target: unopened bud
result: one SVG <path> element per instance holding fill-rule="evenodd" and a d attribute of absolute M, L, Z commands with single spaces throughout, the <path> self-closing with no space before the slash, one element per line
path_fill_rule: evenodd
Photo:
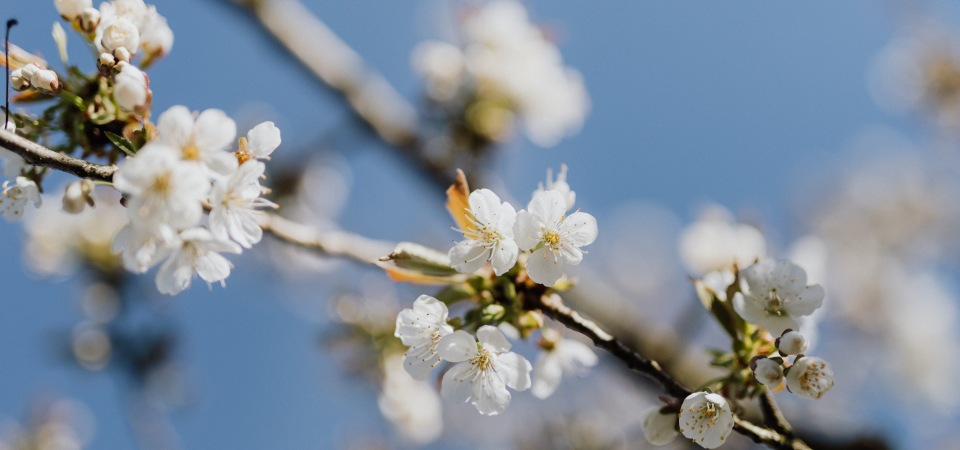
<path fill-rule="evenodd" d="M 53 70 L 42 69 L 35 72 L 31 78 L 30 82 L 33 87 L 39 89 L 51 92 L 57 91 L 60 87 L 60 83 L 57 74 Z"/>
<path fill-rule="evenodd" d="M 756 379 L 760 383 L 771 388 L 778 386 L 783 380 L 784 376 L 782 367 L 778 362 L 772 359 L 760 356 L 753 359 L 750 365 Z"/>
<path fill-rule="evenodd" d="M 23 73 L 21 69 L 17 69 L 12 71 L 10 75 L 10 82 L 11 86 L 14 90 L 21 91 L 26 89 L 30 87 L 29 77 L 24 77 Z"/>
<path fill-rule="evenodd" d="M 78 23 L 80 29 L 87 33 L 92 33 L 99 25 L 101 17 L 99 10 L 95 8 L 89 7 L 84 10 L 79 16 Z"/>
<path fill-rule="evenodd" d="M 503 318 L 505 313 L 505 309 L 502 305 L 496 304 L 491 304 L 483 308 L 481 315 L 481 320 L 485 323 L 489 323 L 496 322 Z"/>
<path fill-rule="evenodd" d="M 93 200 L 90 195 L 93 190 L 94 186 L 93 182 L 86 179 L 76 181 L 67 185 L 62 201 L 63 210 L 72 214 L 77 214 L 83 211 L 86 205 L 93 206 Z"/>
<path fill-rule="evenodd" d="M 114 55 L 117 61 L 130 62 L 132 56 L 130 51 L 125 47 L 120 47 L 113 51 L 113 55 Z"/>
<path fill-rule="evenodd" d="M 808 342 L 801 334 L 788 328 L 778 339 L 777 337 L 775 344 L 780 353 L 786 355 L 797 355 L 805 353 L 808 348 Z"/>
<path fill-rule="evenodd" d="M 116 76 L 113 90 L 113 94 L 118 106 L 125 111 L 132 112 L 138 107 L 147 103 L 148 99 L 148 88 L 145 74 L 131 64 L 124 62 L 119 62 L 116 66 L 119 71 Z"/>
<path fill-rule="evenodd" d="M 125 48 L 132 54 L 138 50 L 140 43 L 140 37 L 138 28 L 129 20 L 120 16 L 111 16 L 101 25 L 104 27 L 100 43 L 103 50 L 113 52 L 121 48 Z"/>
<path fill-rule="evenodd" d="M 116 65 L 117 61 L 115 57 L 110 53 L 104 52 L 99 55 L 97 63 L 101 71 L 106 71 L 106 69 L 112 69 Z"/>
<path fill-rule="evenodd" d="M 28 63 L 23 66 L 19 69 L 21 72 L 23 78 L 29 83 L 32 79 L 34 75 L 42 69 L 38 66 L 32 63 Z"/>

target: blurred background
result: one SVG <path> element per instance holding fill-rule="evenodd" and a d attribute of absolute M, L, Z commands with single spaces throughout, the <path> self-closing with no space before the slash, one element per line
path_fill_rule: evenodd
<path fill-rule="evenodd" d="M 703 275 L 702 255 L 743 237 L 729 230 L 748 226 L 762 234 L 756 256 L 791 257 L 828 290 L 824 309 L 809 331 L 817 335 L 813 353 L 832 362 L 836 387 L 819 403 L 779 394 L 786 415 L 811 441 L 827 445 L 883 444 L 890 448 L 952 448 L 960 437 L 958 282 L 960 82 L 960 4 L 949 2 L 864 1 L 769 4 L 715 4 L 684 2 L 524 2 L 531 20 L 560 51 L 563 66 L 576 71 L 571 98 L 542 106 L 567 120 L 559 134 L 532 128 L 533 119 L 522 114 L 515 126 L 491 131 L 467 119 L 469 140 L 452 123 L 464 106 L 437 92 L 436 65 L 412 58 L 419 44 L 430 39 L 462 46 L 470 39 L 460 30 L 485 4 L 465 1 L 304 1 L 304 5 L 415 107 L 425 136 L 420 157 L 443 168 L 432 176 L 397 146 L 385 143 L 352 112 L 339 93 L 322 83 L 278 44 L 249 10 L 225 0 L 154 1 L 176 35 L 172 52 L 149 69 L 154 115 L 180 103 L 194 110 L 219 107 L 236 119 L 241 133 L 264 120 L 275 121 L 284 139 L 271 164 L 274 189 L 286 199 L 280 213 L 324 229 L 342 229 L 382 241 L 414 241 L 444 250 L 458 237 L 443 206 L 444 180 L 459 166 L 521 208 L 547 172 L 566 164 L 578 207 L 598 217 L 601 235 L 575 273 L 583 281 L 569 300 L 692 383 L 710 378 L 706 348 L 726 340 L 698 303 L 688 277 Z M 72 218 L 49 212 L 21 225 L 0 223 L 0 343 L 0 439 L 17 449 L 16 436 L 33 435 L 38 448 L 645 448 L 638 415 L 660 395 L 605 355 L 588 377 L 564 381 L 557 393 L 545 402 L 521 392 L 503 417 L 481 417 L 468 405 L 442 404 L 442 419 L 390 415 L 380 388 L 384 379 L 362 345 L 364 323 L 391 324 L 397 310 L 432 288 L 391 284 L 382 272 L 292 249 L 270 239 L 236 259 L 225 289 L 198 284 L 175 298 L 158 295 L 151 274 L 116 282 L 44 251 Z M 59 66 L 50 30 L 58 15 L 52 2 L 3 2 L 3 16 L 20 19 L 11 41 Z M 93 60 L 76 35 L 68 31 L 71 60 L 90 72 Z M 63 175 L 45 183 L 52 194 L 70 179 Z M 749 442 L 737 435 L 727 446 L 749 449 Z M 533 345 L 519 345 L 519 351 L 533 358 Z M 56 197 L 43 207 L 57 209 Z"/>

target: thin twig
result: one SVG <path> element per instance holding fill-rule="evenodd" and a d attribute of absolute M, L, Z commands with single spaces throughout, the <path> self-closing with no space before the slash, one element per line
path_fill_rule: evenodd
<path fill-rule="evenodd" d="M 769 427 L 787 436 L 793 436 L 793 431 L 791 426 L 784 416 L 777 404 L 773 396 L 768 390 L 764 389 L 759 398 L 760 407 L 762 412 L 765 424 Z"/>
<path fill-rule="evenodd" d="M 46 167 L 75 175 L 82 178 L 110 182 L 118 166 L 113 165 L 100 165 L 59 153 L 5 130 L 0 130 L 0 146 L 21 156 L 29 164 Z"/>
<path fill-rule="evenodd" d="M 320 232 L 315 229 L 289 220 L 274 214 L 265 214 L 259 221 L 261 228 L 280 240 L 301 247 L 316 250 L 330 256 L 346 258 L 367 265 L 374 265 L 379 258 L 390 253 L 396 245 L 392 243 L 375 240 L 347 232 L 332 230 Z"/>

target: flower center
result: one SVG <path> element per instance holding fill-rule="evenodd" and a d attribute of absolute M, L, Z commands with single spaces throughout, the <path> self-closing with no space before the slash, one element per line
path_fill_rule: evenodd
<path fill-rule="evenodd" d="M 201 153 L 199 148 L 195 144 L 191 143 L 186 146 L 182 149 L 182 155 L 184 159 L 191 160 L 199 160 Z"/>
<path fill-rule="evenodd" d="M 776 289 L 773 289 L 768 295 L 766 301 L 766 306 L 765 310 L 768 314 L 778 316 L 782 316 L 786 314 L 782 311 L 783 306 L 783 301 L 777 293 Z"/>
<path fill-rule="evenodd" d="M 470 359 L 470 363 L 478 368 L 479 370 L 484 371 L 488 370 L 492 365 L 492 359 L 491 354 L 478 343 L 478 352 L 476 356 Z"/>
<path fill-rule="evenodd" d="M 163 195 L 169 193 L 171 186 L 171 172 L 166 172 L 154 178 L 151 188 L 155 193 Z"/>
<path fill-rule="evenodd" d="M 559 250 L 561 243 L 561 237 L 559 233 L 555 231 L 549 231 L 543 235 L 543 242 L 553 250 Z"/>

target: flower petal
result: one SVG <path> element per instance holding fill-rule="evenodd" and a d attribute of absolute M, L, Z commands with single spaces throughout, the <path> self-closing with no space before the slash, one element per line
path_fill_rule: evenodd
<path fill-rule="evenodd" d="M 484 325 L 479 328 L 477 332 L 477 338 L 484 348 L 498 353 L 510 351 L 511 346 L 510 342 L 506 339 L 505 335 L 496 327 L 488 325 Z"/>
<path fill-rule="evenodd" d="M 473 384 L 477 375 L 475 366 L 467 362 L 463 362 L 454 366 L 444 374 L 441 384 L 441 397 L 450 401 L 458 403 L 466 403 L 473 395 Z"/>
<path fill-rule="evenodd" d="M 491 262 L 494 269 L 495 275 L 500 276 L 507 272 L 516 264 L 519 254 L 519 250 L 516 242 L 511 239 L 501 239 L 492 250 L 492 255 Z"/>
<path fill-rule="evenodd" d="M 563 268 L 562 259 L 557 255 L 551 251 L 545 248 L 540 248 L 531 254 L 526 263 L 526 269 L 529 277 L 534 281 L 548 287 L 553 285 L 562 276 Z"/>
<path fill-rule="evenodd" d="M 157 124 L 157 131 L 160 140 L 175 146 L 179 148 L 189 144 L 193 132 L 194 124 L 194 119 L 192 114 L 189 109 L 184 106 L 178 105 L 170 108 L 160 115 Z"/>
<path fill-rule="evenodd" d="M 476 339 L 466 331 L 462 330 L 458 330 L 453 333 L 443 337 L 438 344 L 437 350 L 441 358 L 447 361 L 454 362 L 459 362 L 466 361 L 476 356 L 478 350 Z"/>
<path fill-rule="evenodd" d="M 273 122 L 268 121 L 259 124 L 252 129 L 247 133 L 248 151 L 254 158 L 261 159 L 268 157 L 281 143 L 280 131 Z"/>
<path fill-rule="evenodd" d="M 216 109 L 209 109 L 202 112 L 197 118 L 194 133 L 194 142 L 197 146 L 205 151 L 216 151 L 223 150 L 232 144 L 236 136 L 236 125 L 234 121 L 225 114 L 222 110 Z"/>
<path fill-rule="evenodd" d="M 464 240 L 457 243 L 449 252 L 449 256 L 452 267 L 461 273 L 473 273 L 480 269 L 490 256 L 490 250 L 484 247 L 475 241 L 471 240 Z"/>
<path fill-rule="evenodd" d="M 528 211 L 549 227 L 554 228 L 564 216 L 566 209 L 566 200 L 562 194 L 556 191 L 541 191 L 535 193 L 531 201 L 528 206 Z"/>
<path fill-rule="evenodd" d="M 596 219 L 590 214 L 578 211 L 566 217 L 559 228 L 559 232 L 563 237 L 563 241 L 577 247 L 585 246 L 594 242 L 598 234 L 598 229 Z"/>
<path fill-rule="evenodd" d="M 514 227 L 514 235 L 515 241 L 520 249 L 525 250 L 530 250 L 537 246 L 541 238 L 540 234 L 543 225 L 538 218 L 528 211 L 521 210 L 517 215 Z"/>
<path fill-rule="evenodd" d="M 504 380 L 500 378 L 497 374 L 488 371 L 481 374 L 480 383 L 473 385 L 474 391 L 473 404 L 481 414 L 493 416 L 503 413 L 507 408 L 511 402 L 511 395 L 504 384 Z"/>
<path fill-rule="evenodd" d="M 501 207 L 501 202 L 499 197 L 494 193 L 488 189 L 479 189 L 472 192 L 468 199 L 470 210 L 476 219 L 481 225 L 496 226 L 499 222 L 499 215 Z"/>

